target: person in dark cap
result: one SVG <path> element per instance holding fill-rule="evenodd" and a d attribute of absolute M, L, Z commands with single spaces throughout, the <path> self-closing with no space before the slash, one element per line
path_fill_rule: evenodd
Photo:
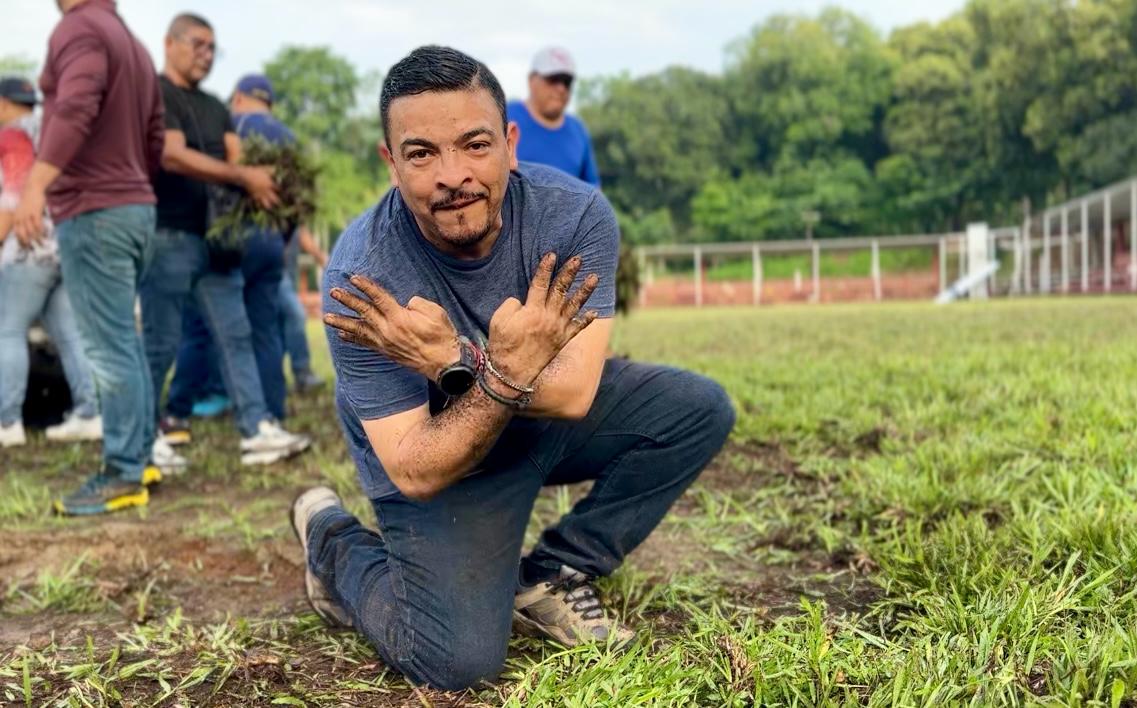
<path fill-rule="evenodd" d="M 163 109 L 155 69 L 146 48 L 130 33 L 111 0 L 56 0 L 64 15 L 52 34 L 40 83 L 44 96 L 43 123 L 39 152 L 15 215 L 15 230 L 19 239 L 37 241 L 45 234 L 45 202 L 55 223 L 62 268 L 85 351 L 93 369 L 103 420 L 103 465 L 78 490 L 55 502 L 57 511 L 68 514 L 98 514 L 147 503 L 146 485 L 185 463 L 166 447 L 151 444 L 154 419 L 146 357 L 135 323 L 134 308 L 140 278 L 147 267 L 153 237 L 155 195 L 150 179 L 161 163 L 163 147 Z"/>
<path fill-rule="evenodd" d="M 45 219 L 45 232 L 42 238 L 21 240 L 12 233 L 13 215 L 19 204 L 25 183 L 34 163 L 40 123 L 33 110 L 37 102 L 35 87 L 20 77 L 0 78 L 0 304 L 0 448 L 26 444 L 26 437 L 22 421 L 22 410 L 27 389 L 30 362 L 27 336 L 33 321 L 40 320 L 51 336 L 60 355 L 74 408 L 62 424 L 47 428 L 47 440 L 64 441 L 96 440 L 102 438 L 102 426 L 93 379 L 84 354 L 68 296 L 62 280 L 57 247 L 49 219 Z"/>

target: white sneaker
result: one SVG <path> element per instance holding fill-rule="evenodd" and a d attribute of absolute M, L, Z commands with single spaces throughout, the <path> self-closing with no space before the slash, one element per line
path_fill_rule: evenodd
<path fill-rule="evenodd" d="M 24 428 L 20 420 L 8 426 L 0 425 L 0 447 L 5 448 L 9 447 L 22 446 L 26 444 L 26 436 Z"/>
<path fill-rule="evenodd" d="M 101 416 L 96 416 L 89 418 L 82 418 L 73 412 L 68 414 L 64 421 L 60 424 L 48 427 L 45 432 L 47 440 L 57 442 L 70 442 L 93 441 L 101 440 L 103 436 L 103 425 Z"/>
<path fill-rule="evenodd" d="M 157 437 L 153 443 L 150 464 L 159 469 L 162 475 L 169 476 L 175 476 L 183 473 L 188 465 L 187 459 L 176 453 L 167 441 L 161 437 Z"/>
<path fill-rule="evenodd" d="M 307 436 L 294 434 L 285 430 L 273 420 L 262 420 L 258 425 L 257 434 L 243 439 L 240 444 L 242 465 L 261 465 L 270 464 L 297 454 L 307 449 L 311 442 Z"/>
<path fill-rule="evenodd" d="M 299 495 L 292 504 L 290 516 L 293 528 L 304 552 L 305 566 L 305 586 L 308 599 L 315 612 L 329 624 L 335 627 L 352 627 L 352 622 L 350 615 L 332 599 L 325 586 L 312 572 L 308 564 L 308 523 L 316 513 L 330 507 L 342 507 L 342 502 L 332 489 L 325 487 L 315 487 Z"/>

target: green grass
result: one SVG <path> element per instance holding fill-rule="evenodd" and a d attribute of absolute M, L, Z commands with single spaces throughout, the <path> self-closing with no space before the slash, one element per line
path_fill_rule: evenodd
<path fill-rule="evenodd" d="M 514 640 L 505 676 L 497 685 L 456 695 L 414 689 L 388 671 L 357 634 L 328 632 L 300 603 L 294 572 L 279 556 L 294 552 L 282 510 L 296 489 L 317 479 L 330 480 L 358 514 L 366 514 L 325 395 L 299 403 L 292 425 L 316 435 L 318 449 L 294 465 L 247 472 L 234 463 L 235 436 L 225 420 L 204 425 L 194 475 L 163 488 L 149 511 L 115 518 L 154 529 L 153 549 L 144 561 L 107 555 L 76 562 L 73 558 L 10 580 L 0 623 L 36 620 L 56 632 L 50 639 L 0 649 L 0 701 L 20 705 L 490 705 L 525 706 L 976 705 L 1137 706 L 1137 385 L 1137 329 L 1133 325 L 1133 299 L 1003 301 L 936 308 L 925 304 L 643 311 L 618 324 L 613 349 L 642 360 L 680 365 L 713 376 L 728 389 L 740 414 L 730 445 L 623 570 L 602 583 L 611 606 L 643 633 L 640 643 L 623 655 L 592 647 L 568 651 L 529 639 Z M 9 543 L 98 542 L 106 521 L 77 526 L 47 516 L 44 501 L 69 481 L 67 466 L 93 453 L 38 447 L 18 460 L 47 462 L 47 473 L 19 465 L 0 484 L 0 522 Z M 553 490 L 540 498 L 528 538 L 570 506 L 579 491 Z M 228 601 L 203 608 L 196 586 Z M 127 588 L 103 588 L 115 574 L 128 576 Z M 75 616 L 90 618 L 85 630 L 68 632 Z M 244 563 L 210 575 L 215 563 Z"/>
<path fill-rule="evenodd" d="M 820 254 L 819 269 L 821 277 L 869 277 L 871 273 L 871 250 L 864 249 L 849 251 L 824 251 Z M 881 274 L 892 274 L 912 272 L 930 272 L 934 264 L 935 248 L 880 248 Z M 762 274 L 765 279 L 790 279 L 797 272 L 807 281 L 812 275 L 812 256 L 808 253 L 763 253 L 762 258 Z M 753 264 L 749 254 L 736 257 L 712 256 L 705 261 L 704 277 L 710 281 L 750 281 L 753 276 Z M 691 275 L 693 268 L 690 259 L 669 259 L 662 262 L 656 261 L 657 275 Z"/>

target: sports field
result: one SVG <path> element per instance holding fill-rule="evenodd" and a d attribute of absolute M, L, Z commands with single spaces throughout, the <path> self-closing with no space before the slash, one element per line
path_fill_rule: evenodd
<path fill-rule="evenodd" d="M 51 495 L 73 486 L 97 459 L 96 447 L 49 448 L 40 438 L 20 452 L 3 451 L 0 504 L 0 703 L 16 705 L 415 705 L 727 706 L 772 705 L 1137 705 L 1137 302 L 1117 299 L 1018 301 L 936 308 L 928 304 L 642 311 L 619 324 L 613 348 L 619 355 L 686 366 L 721 380 L 736 404 L 740 419 L 728 447 L 623 570 L 604 583 L 610 605 L 642 634 L 638 645 L 622 655 L 591 648 L 567 651 L 531 640 L 514 640 L 506 673 L 497 685 L 460 695 L 415 689 L 387 671 L 356 634 L 327 632 L 303 602 L 300 554 L 285 517 L 289 500 L 304 486 L 327 479 L 359 514 L 367 513 L 334 418 L 330 391 L 294 401 L 291 428 L 314 435 L 317 450 L 292 464 L 251 471 L 239 467 L 236 432 L 227 420 L 198 424 L 191 472 L 156 489 L 149 509 L 93 520 L 59 520 L 48 513 Z M 532 537 L 582 491 L 550 490 L 540 501 Z M 330 373 L 321 333 L 312 325 L 323 369 Z"/>

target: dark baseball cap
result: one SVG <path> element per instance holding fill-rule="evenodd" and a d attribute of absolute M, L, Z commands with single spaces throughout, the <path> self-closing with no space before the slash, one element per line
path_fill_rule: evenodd
<path fill-rule="evenodd" d="M 34 106 L 39 102 L 35 87 L 31 82 L 23 78 L 10 76 L 0 78 L 0 97 L 13 102 L 29 106 Z"/>
<path fill-rule="evenodd" d="M 274 93 L 272 85 L 269 79 L 265 76 L 261 74 L 250 74 L 242 77 L 238 82 L 235 91 L 265 102 L 271 105 L 274 101 Z"/>

